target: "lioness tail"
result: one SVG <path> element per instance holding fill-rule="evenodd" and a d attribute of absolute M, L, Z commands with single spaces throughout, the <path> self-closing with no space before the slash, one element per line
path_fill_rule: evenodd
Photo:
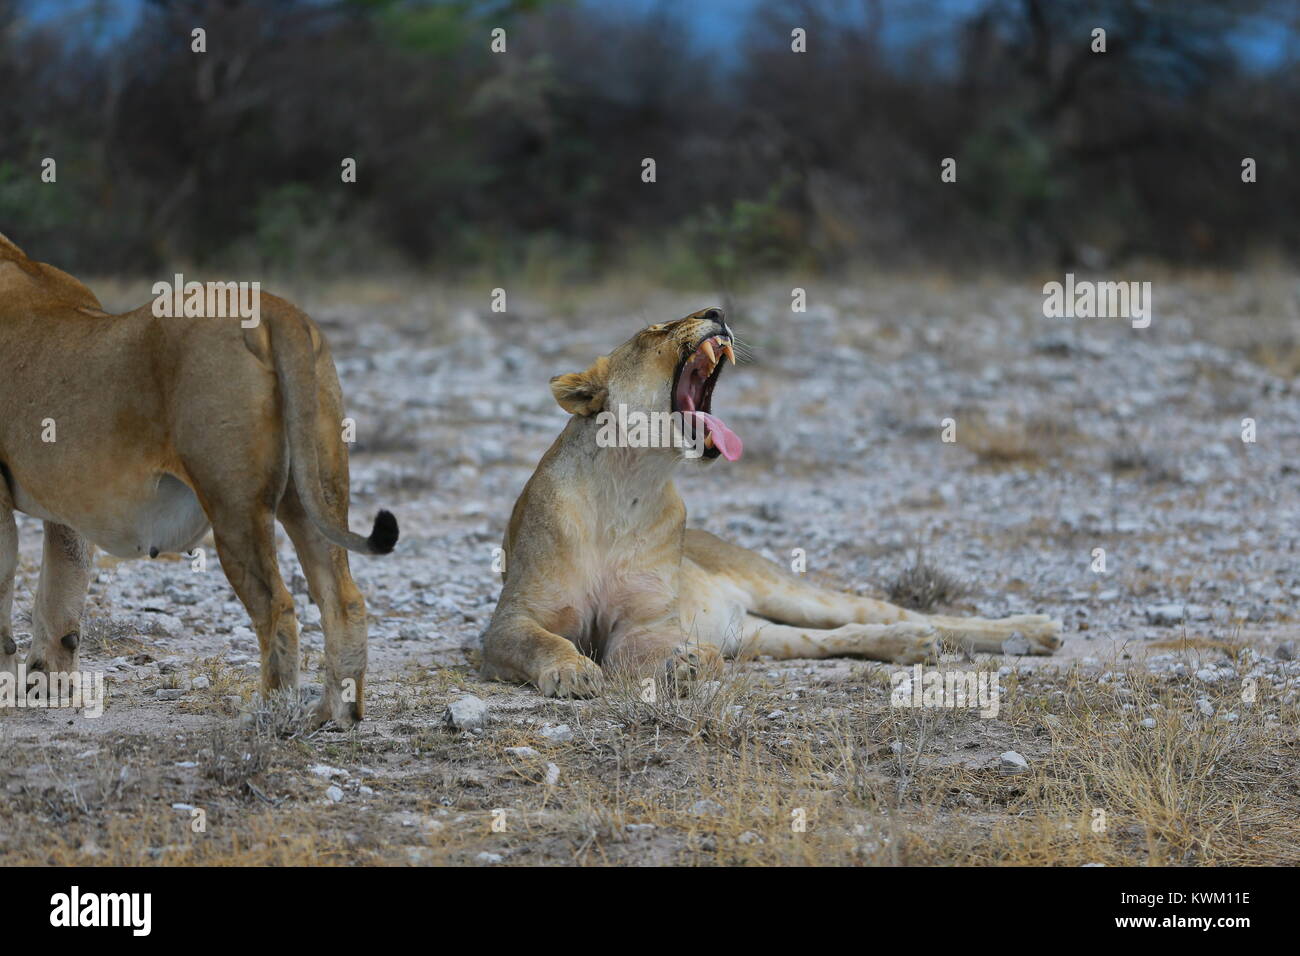
<path fill-rule="evenodd" d="M 310 520 L 334 544 L 355 552 L 379 555 L 392 552 L 400 536 L 396 517 L 388 510 L 379 510 L 369 537 L 357 534 L 331 520 L 323 497 L 317 450 L 316 416 L 317 412 L 316 344 L 304 318 L 290 308 L 266 310 L 264 317 L 267 321 L 274 366 L 279 382 L 290 452 L 290 472 L 299 498 Z"/>

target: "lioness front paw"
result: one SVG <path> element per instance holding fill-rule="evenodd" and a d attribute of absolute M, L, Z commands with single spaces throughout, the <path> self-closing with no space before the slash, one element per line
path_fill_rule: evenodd
<path fill-rule="evenodd" d="M 1063 641 L 1060 634 L 1062 623 L 1045 615 L 1021 615 L 1004 619 L 1000 623 L 1005 625 L 1014 633 L 1019 633 L 1028 643 L 1028 649 L 1009 652 L 1033 655 L 1051 655 L 1062 646 Z"/>
<path fill-rule="evenodd" d="M 576 656 L 545 667 L 538 676 L 537 685 L 543 695 L 549 697 L 576 698 L 586 698 L 597 696 L 603 683 L 604 675 L 599 665 L 585 656 Z"/>
<path fill-rule="evenodd" d="M 892 660 L 897 664 L 911 664 L 932 662 L 937 661 L 941 650 L 939 634 L 935 627 L 924 623 L 905 622 L 891 626 L 890 637 L 898 641 L 898 648 L 894 653 Z"/>
<path fill-rule="evenodd" d="M 683 643 L 674 648 L 672 655 L 665 664 L 665 670 L 670 681 L 680 686 L 691 682 L 715 680 L 721 677 L 723 668 L 723 659 L 721 654 L 714 646 Z"/>

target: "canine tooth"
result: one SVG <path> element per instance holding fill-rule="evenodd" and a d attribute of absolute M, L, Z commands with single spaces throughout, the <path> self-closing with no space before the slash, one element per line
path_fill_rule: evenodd
<path fill-rule="evenodd" d="M 707 357 L 712 365 L 717 365 L 717 359 L 710 342 L 706 340 L 707 341 L 702 342 L 700 347 Z"/>
<path fill-rule="evenodd" d="M 706 436 L 705 443 L 705 448 L 712 448 L 714 445 L 714 441 L 713 436 L 711 433 Z"/>
<path fill-rule="evenodd" d="M 723 354 L 727 357 L 731 364 L 736 365 L 736 360 L 730 341 L 724 341 L 721 346 Z"/>

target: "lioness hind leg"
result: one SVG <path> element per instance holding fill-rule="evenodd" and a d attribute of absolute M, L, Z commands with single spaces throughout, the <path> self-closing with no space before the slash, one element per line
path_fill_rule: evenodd
<path fill-rule="evenodd" d="M 784 579 L 779 587 L 755 588 L 754 610 L 759 614 L 782 623 L 823 629 L 852 624 L 866 625 L 917 624 L 934 628 L 943 640 L 957 644 L 967 652 L 1049 655 L 1061 646 L 1061 622 L 1044 615 L 1022 615 L 999 619 L 931 615 L 906 609 L 878 600 L 830 591 Z M 1003 646 L 1017 632 L 1024 638 L 1024 643 L 1013 642 Z"/>
<path fill-rule="evenodd" d="M 909 623 L 933 626 L 942 638 L 959 644 L 966 652 L 1052 654 L 1060 645 L 1061 622 L 1042 615 L 1024 615 L 997 620 L 929 615 L 877 600 L 809 585 L 757 554 L 700 532 L 688 536 L 688 556 L 714 577 L 724 577 L 747 595 L 747 610 L 770 621 L 791 626 L 825 631 L 850 625 L 882 625 Z M 1016 632 L 1023 636 L 1027 645 L 1017 649 L 1015 641 L 1004 650 L 1003 643 Z"/>
<path fill-rule="evenodd" d="M 297 693 L 299 674 L 298 628 L 291 596 L 281 577 L 276 556 L 273 516 L 268 508 L 258 507 L 253 510 L 224 512 L 217 508 L 210 515 L 218 554 L 225 574 L 249 614 L 259 641 L 261 653 L 261 681 L 263 693 L 282 690 Z"/>
<path fill-rule="evenodd" d="M 934 625 L 945 639 L 957 643 L 968 653 L 1050 655 L 1061 646 L 1061 622 L 1045 615 L 1021 615 L 998 619 L 970 618 L 931 615 L 926 619 Z M 1013 640 L 1017 633 L 1023 638 L 1024 643 Z"/>
<path fill-rule="evenodd" d="M 317 724 L 332 720 L 344 729 L 364 718 L 364 680 L 367 663 L 368 620 L 365 602 L 350 573 L 347 551 L 329 543 L 310 520 L 291 486 L 281 504 L 277 515 L 293 542 L 304 572 L 312 599 L 320 610 L 325 639 L 325 659 L 323 671 L 323 694 L 316 711 Z"/>
<path fill-rule="evenodd" d="M 709 577 L 709 587 L 716 587 L 719 579 L 723 579 L 742 593 L 748 610 L 771 621 L 797 626 L 825 630 L 849 624 L 890 624 L 902 621 L 920 621 L 925 616 L 881 601 L 814 586 L 798 579 L 785 569 L 757 554 L 704 532 L 690 531 L 687 535 L 686 556 Z"/>
<path fill-rule="evenodd" d="M 12 635 L 12 608 L 15 585 L 15 577 L 18 561 L 18 537 L 14 514 L 7 487 L 0 478 L 0 673 L 6 673 L 17 677 L 17 646 Z"/>
<path fill-rule="evenodd" d="M 889 624 L 865 624 L 851 623 L 832 628 L 818 628 L 775 623 L 749 614 L 744 621 L 740 654 L 767 655 L 776 659 L 855 657 L 901 664 L 920 663 L 937 659 L 940 648 L 937 630 L 923 622 L 904 622 Z"/>

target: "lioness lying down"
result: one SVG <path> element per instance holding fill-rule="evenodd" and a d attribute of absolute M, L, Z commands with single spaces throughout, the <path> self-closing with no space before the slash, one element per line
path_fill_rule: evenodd
<path fill-rule="evenodd" d="M 238 318 L 155 318 L 149 305 L 122 315 L 108 316 L 88 288 L 62 271 L 34 261 L 0 235 L 0 672 L 16 675 L 18 660 L 10 623 L 19 544 L 13 512 L 20 511 L 44 521 L 44 550 L 26 669 L 54 674 L 78 671 L 82 611 L 92 569 L 91 544 L 121 557 L 190 551 L 211 527 L 223 570 L 250 615 L 260 643 L 263 691 L 298 689 L 298 633 L 293 602 L 277 567 L 274 522 L 278 517 L 295 545 L 313 600 L 320 608 L 325 639 L 324 692 L 315 717 L 348 726 L 362 717 L 367 637 L 366 605 L 351 577 L 346 549 L 378 555 L 392 550 L 399 534 L 395 518 L 381 510 L 369 538 L 348 531 L 349 484 L 340 387 L 328 348 L 312 321 L 288 302 L 263 294 L 260 325 L 245 329 Z"/>
<path fill-rule="evenodd" d="M 686 511 L 671 478 L 684 453 L 681 447 L 611 447 L 606 417 L 598 413 L 680 413 L 683 424 L 703 434 L 703 457 L 737 459 L 743 453 L 740 439 L 711 412 L 711 399 L 725 357 L 734 360 L 731 333 L 719 309 L 706 309 L 678 321 L 647 327 L 583 372 L 558 376 L 550 381 L 554 397 L 573 416 L 542 460 L 514 506 L 505 539 L 505 577 L 501 598 L 482 642 L 482 670 L 486 676 L 531 683 L 548 696 L 588 696 L 597 692 L 606 668 L 641 675 L 662 673 L 678 682 L 717 675 L 723 659 L 745 651 L 780 658 L 860 657 L 905 664 L 933 658 L 943 637 L 976 652 L 1002 653 L 1002 643 L 1016 631 L 1027 640 L 1029 654 L 1051 654 L 1060 644 L 1060 623 L 1040 614 L 993 620 L 925 615 L 886 603 L 807 585 L 760 556 L 685 525 Z"/>

